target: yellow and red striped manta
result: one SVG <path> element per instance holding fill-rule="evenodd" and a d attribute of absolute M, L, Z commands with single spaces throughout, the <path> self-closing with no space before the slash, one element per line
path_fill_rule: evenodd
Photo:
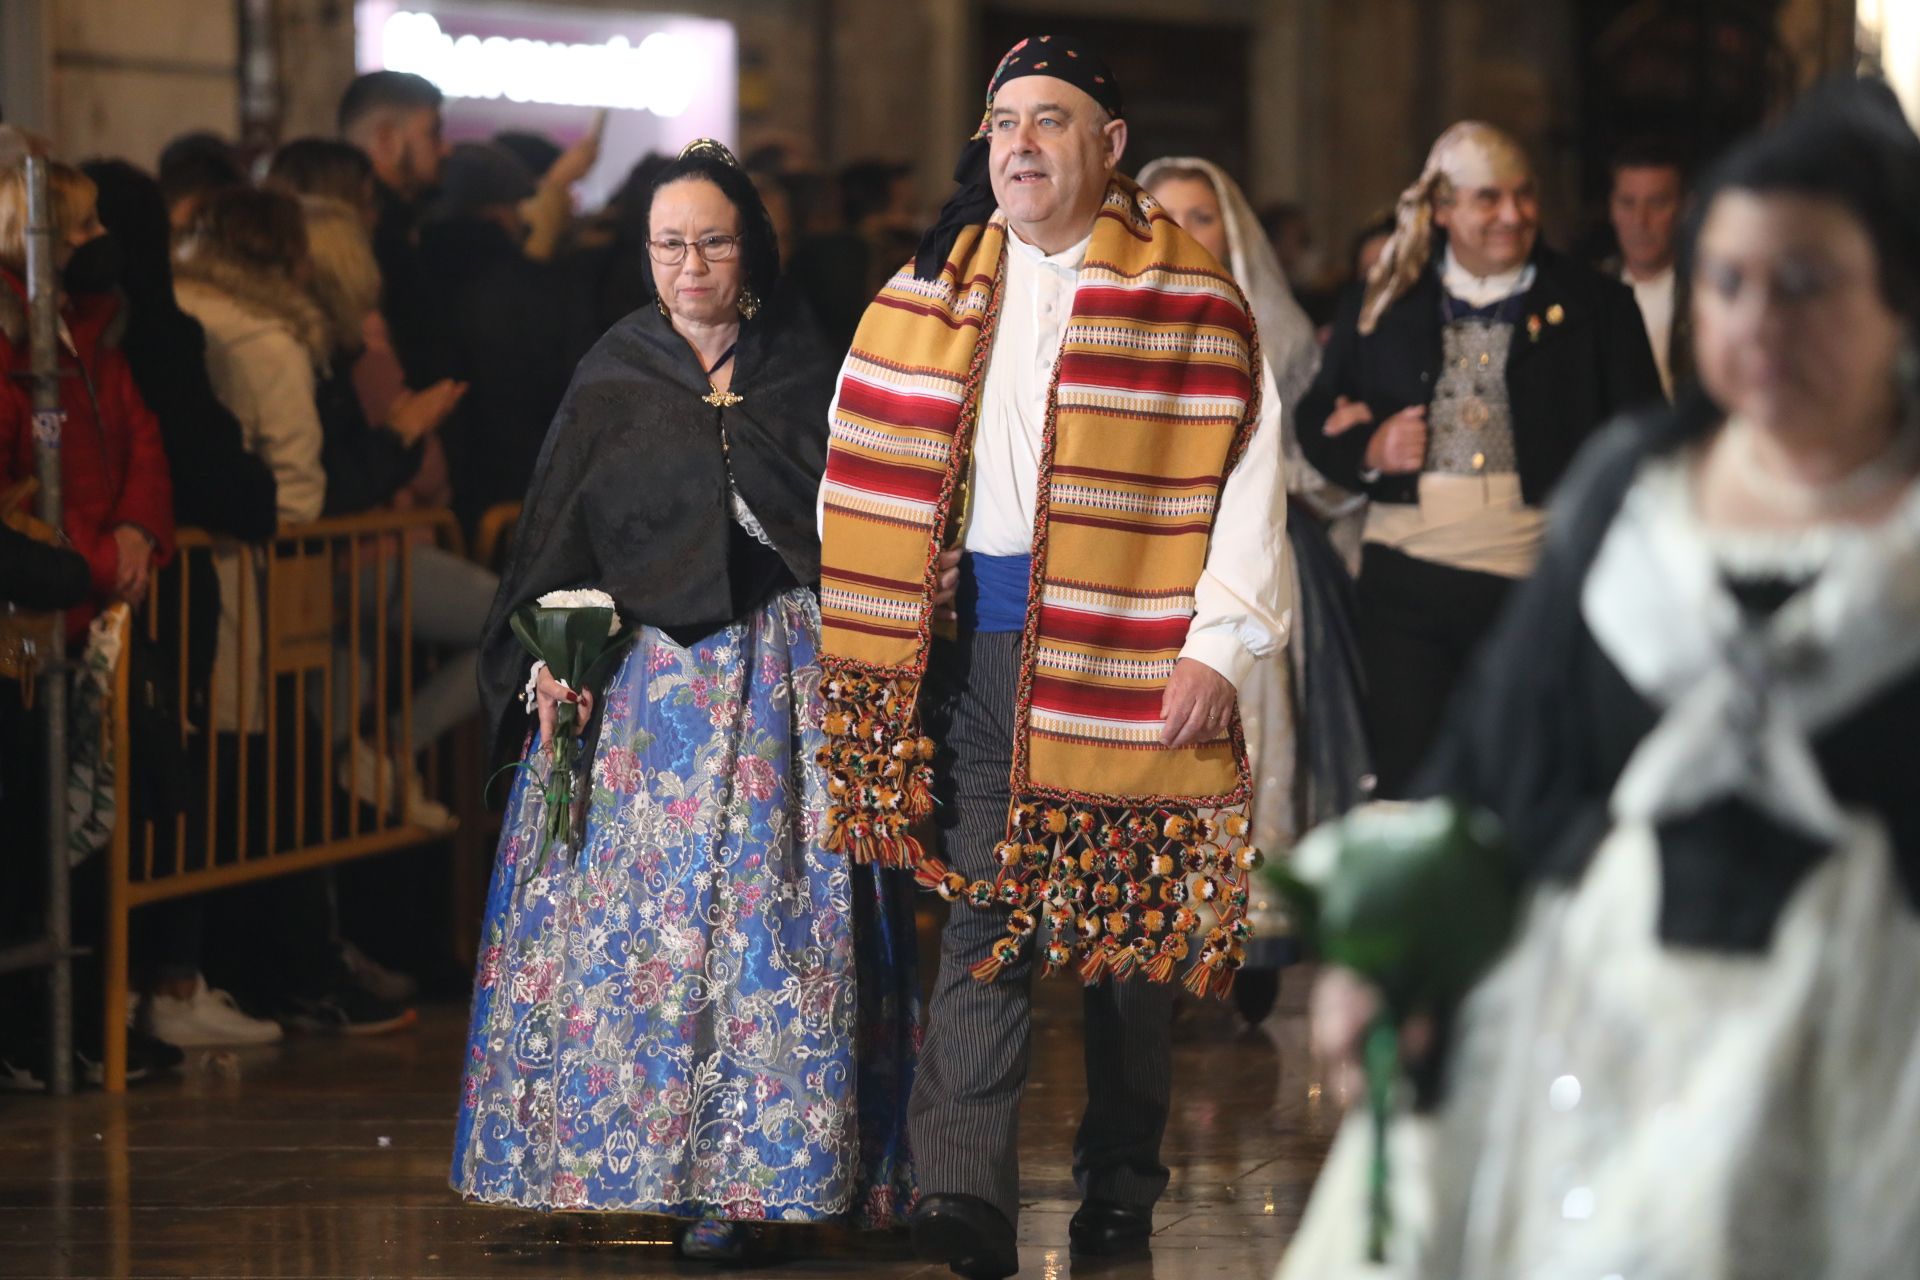
<path fill-rule="evenodd" d="M 1012 907 L 1010 933 L 979 977 L 988 978 L 1047 923 L 1049 968 L 1077 957 L 1087 978 L 1141 972 L 1163 981 L 1188 957 L 1186 938 L 1199 922 L 1186 903 L 1190 883 L 1217 915 L 1188 981 L 1197 990 L 1228 985 L 1245 932 L 1246 873 L 1258 856 L 1243 846 L 1247 767 L 1237 719 L 1224 738 L 1177 749 L 1160 745 L 1162 693 L 1187 635 L 1222 486 L 1258 422 L 1260 363 L 1250 308 L 1227 272 L 1129 179 L 1115 176 L 1096 220 L 1050 387 L 1037 498 L 1008 831 L 997 880 L 968 882 L 927 855 L 911 828 L 928 811 L 933 745 L 920 731 L 916 699 L 929 654 L 933 568 L 951 529 L 993 336 L 1008 233 L 1003 214 L 962 233 L 937 278 L 922 281 L 905 267 L 865 312 L 840 384 L 825 475 L 821 595 L 831 804 L 824 844 L 862 860 L 916 868 L 923 883 L 959 900 Z"/>

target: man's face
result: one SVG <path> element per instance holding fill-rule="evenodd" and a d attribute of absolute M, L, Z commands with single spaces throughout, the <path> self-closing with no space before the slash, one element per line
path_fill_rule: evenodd
<path fill-rule="evenodd" d="M 1436 208 L 1433 221 L 1448 231 L 1449 242 L 1459 263 L 1476 276 L 1494 275 L 1519 268 L 1531 256 L 1538 233 L 1539 201 L 1531 173 L 1516 170 L 1479 173 L 1454 188 L 1450 199 Z"/>
<path fill-rule="evenodd" d="M 1088 234 L 1125 145 L 1126 124 L 1110 119 L 1088 94 L 1065 81 L 1043 76 L 1024 76 L 1008 82 L 996 95 L 989 122 L 991 186 L 1000 208 L 1023 239 L 1052 254 L 1070 247 Z"/>
<path fill-rule="evenodd" d="M 396 120 L 392 149 L 392 161 L 395 181 L 389 183 L 408 196 L 416 196 L 435 187 L 439 182 L 441 163 L 448 151 L 443 136 L 442 116 L 438 108 L 421 108 L 405 113 Z"/>
<path fill-rule="evenodd" d="M 1635 276 L 1652 276 L 1666 269 L 1674 259 L 1675 232 L 1682 201 L 1682 180 L 1677 169 L 1667 166 L 1633 166 L 1616 169 L 1609 207 L 1610 218 L 1620 244 L 1625 267 Z"/>

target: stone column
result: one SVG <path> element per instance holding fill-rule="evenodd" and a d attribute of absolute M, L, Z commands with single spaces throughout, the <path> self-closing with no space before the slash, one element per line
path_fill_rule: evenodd
<path fill-rule="evenodd" d="M 332 136 L 336 131 L 337 108 L 341 95 L 356 73 L 354 8 L 350 0 L 274 0 L 274 25 L 272 39 L 277 69 L 279 141 L 305 136 Z"/>
<path fill-rule="evenodd" d="M 13 0 L 0 6 L 0 109 L 7 123 L 37 132 L 45 132 L 51 128 L 51 49 L 46 0 Z"/>
<path fill-rule="evenodd" d="M 208 129 L 233 138 L 239 127 L 239 41 L 237 6 L 192 0 L 91 0 L 47 5 L 52 44 L 51 129 L 56 154 L 67 159 L 118 155 L 150 169 L 167 140 L 192 129 Z"/>
<path fill-rule="evenodd" d="M 1851 71 L 1856 61 L 1855 0 L 1781 0 L 1777 27 L 1782 41 L 1794 60 L 1799 85 L 1804 89 L 1826 76 Z"/>

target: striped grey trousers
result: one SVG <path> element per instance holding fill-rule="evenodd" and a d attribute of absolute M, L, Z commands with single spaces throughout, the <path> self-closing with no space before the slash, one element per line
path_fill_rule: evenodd
<path fill-rule="evenodd" d="M 1030 1065 L 1032 952 L 989 984 L 978 983 L 968 971 L 1006 931 L 1006 908 L 980 909 L 955 903 L 942 936 L 940 961 L 910 1106 L 910 1136 L 921 1194 L 967 1194 L 987 1200 L 1016 1223 L 1019 1203 L 1018 1108 Z M 1088 1101 L 1074 1142 L 1074 1175 L 1082 1196 L 1151 1207 L 1169 1182 L 1159 1154 L 1170 1102 L 1172 984 L 1105 981 L 1084 991 L 1084 1050 Z M 1021 635 L 1017 633 L 965 633 L 956 641 L 935 640 L 923 704 L 926 722 L 938 745 L 936 794 L 947 862 L 970 879 L 994 878 L 993 848 L 1005 836 Z"/>

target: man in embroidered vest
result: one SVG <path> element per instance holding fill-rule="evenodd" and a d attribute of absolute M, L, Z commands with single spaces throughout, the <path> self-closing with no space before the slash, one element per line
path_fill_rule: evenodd
<path fill-rule="evenodd" d="M 1433 146 L 1424 172 L 1399 198 L 1395 230 L 1366 281 L 1343 298 L 1320 371 L 1295 416 L 1303 453 L 1329 481 L 1370 495 L 1357 597 L 1359 642 L 1367 680 L 1367 721 L 1381 796 L 1402 797 L 1435 735 L 1459 674 L 1496 617 L 1510 584 L 1530 573 L 1544 539 L 1547 496 L 1587 437 L 1617 413 L 1660 402 L 1662 388 L 1634 297 L 1621 283 L 1539 243 L 1539 202 L 1532 170 L 1517 142 L 1491 126 L 1469 120 L 1450 127 Z"/>
<path fill-rule="evenodd" d="M 967 1277 L 1016 1272 L 1017 1109 L 1029 1062 L 1031 966 L 1070 967 L 1083 979 L 1088 1102 L 1074 1151 L 1082 1203 L 1069 1232 L 1076 1251 L 1111 1254 L 1144 1248 L 1168 1173 L 1159 1156 L 1172 1085 L 1168 1026 L 1176 979 L 1198 994 L 1228 989 L 1247 934 L 1246 762 L 1234 691 L 1256 661 L 1285 642 L 1288 598 L 1277 398 L 1260 360 L 1248 306 L 1226 271 L 1117 169 L 1128 136 L 1118 85 L 1091 48 L 1048 35 L 1017 44 L 990 82 L 987 115 L 958 167 L 959 188 L 918 253 L 868 307 L 839 381 L 822 502 L 822 601 L 830 803 L 824 846 L 915 873 L 953 902 L 912 1103 L 911 1133 L 922 1200 L 913 1222 L 916 1249 Z M 922 849 L 911 828 L 938 792 L 945 861 Z"/>

